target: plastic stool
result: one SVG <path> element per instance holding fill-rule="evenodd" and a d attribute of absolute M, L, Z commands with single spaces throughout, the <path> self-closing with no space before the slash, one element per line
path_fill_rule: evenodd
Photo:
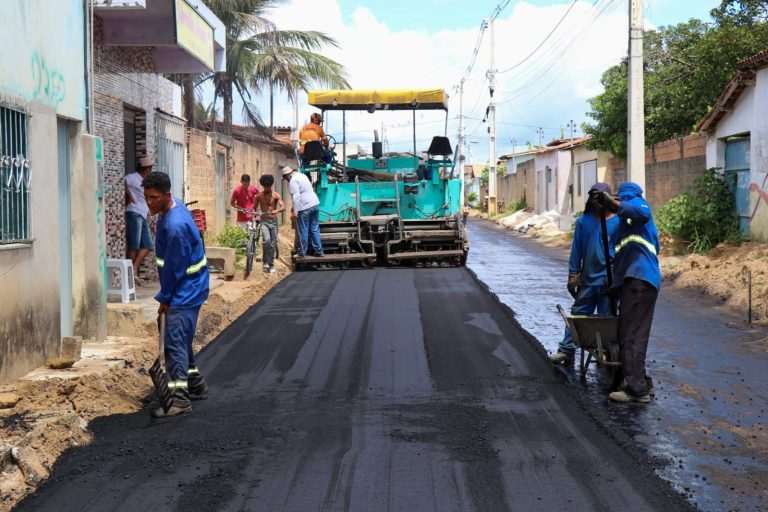
<path fill-rule="evenodd" d="M 107 294 L 120 294 L 123 303 L 127 303 L 136 299 L 134 272 L 132 261 L 128 259 L 107 259 L 107 271 L 108 275 L 107 280 Z M 115 276 L 110 272 L 116 270 L 120 273 L 120 287 L 114 286 Z"/>

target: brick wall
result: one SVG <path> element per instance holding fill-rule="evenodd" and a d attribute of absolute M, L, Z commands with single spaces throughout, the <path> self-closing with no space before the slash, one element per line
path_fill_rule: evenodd
<path fill-rule="evenodd" d="M 701 135 L 693 135 L 678 139 L 674 139 L 657 144 L 646 149 L 646 197 L 653 210 L 657 210 L 672 198 L 684 192 L 706 169 L 706 137 Z"/>
<path fill-rule="evenodd" d="M 216 202 L 216 187 L 215 156 L 217 152 L 224 154 L 227 161 L 231 138 L 193 128 L 187 128 L 187 139 L 186 196 L 186 201 L 198 201 L 192 208 L 205 210 L 207 224 L 206 243 L 211 244 L 218 232 L 217 223 L 223 224 L 228 219 L 217 219 Z M 231 184 L 227 183 L 223 192 L 225 197 L 218 199 L 225 202 L 225 216 L 228 212 L 231 218 L 231 210 L 228 205 L 231 191 Z M 209 146 L 211 150 L 209 155 Z"/>
<path fill-rule="evenodd" d="M 662 142 L 646 149 L 646 187 L 645 196 L 653 210 L 657 210 L 672 198 L 684 192 L 706 169 L 706 136 L 700 135 L 693 135 L 686 137 Z M 608 175 L 612 177 L 612 187 L 616 190 L 619 184 L 627 180 L 626 163 L 614 157 L 609 160 L 608 169 Z"/>
<path fill-rule="evenodd" d="M 104 157 L 106 240 L 107 258 L 125 258 L 125 212 L 124 197 L 125 157 L 123 111 L 125 107 L 137 111 L 137 141 L 136 156 L 154 156 L 156 148 L 155 127 L 155 115 L 157 108 L 170 113 L 173 109 L 173 84 L 155 72 L 155 48 L 149 47 L 103 46 L 102 41 L 102 24 L 97 15 L 95 19 L 94 74 L 93 80 L 94 94 L 94 132 L 104 140 Z M 149 257 L 140 271 L 143 276 L 152 279 L 156 275 L 154 258 Z"/>
<path fill-rule="evenodd" d="M 276 182 L 275 189 L 282 193 L 280 170 L 284 166 L 293 164 L 291 152 L 285 152 L 268 144 L 253 142 L 248 143 L 229 137 L 193 128 L 187 128 L 187 187 L 186 192 L 188 201 L 198 200 L 194 208 L 205 209 L 208 228 L 207 237 L 211 243 L 224 223 L 231 223 L 235 221 L 236 212 L 229 207 L 229 202 L 233 188 L 239 185 L 241 175 L 245 173 L 250 174 L 252 184 L 258 187 L 258 178 L 264 174 L 273 174 Z M 220 183 L 221 196 L 217 197 L 216 190 L 215 152 L 224 153 L 226 160 L 226 176 Z M 286 201 L 288 208 L 291 204 L 287 192 L 282 194 Z M 217 219 L 223 202 L 224 219 Z M 209 154 L 209 143 L 215 149 Z M 217 212 L 217 201 L 220 207 Z"/>

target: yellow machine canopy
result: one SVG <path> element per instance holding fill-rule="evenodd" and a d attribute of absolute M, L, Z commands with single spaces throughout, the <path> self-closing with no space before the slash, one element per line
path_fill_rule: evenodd
<path fill-rule="evenodd" d="M 370 111 L 385 110 L 448 110 L 448 96 L 444 89 L 415 89 L 411 90 L 344 90 L 308 91 L 308 104 L 323 110 L 366 110 Z"/>

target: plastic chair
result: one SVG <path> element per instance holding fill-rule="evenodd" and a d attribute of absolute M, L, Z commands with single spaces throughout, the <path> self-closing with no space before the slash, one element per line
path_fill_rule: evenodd
<path fill-rule="evenodd" d="M 132 261 L 128 259 L 107 259 L 107 294 L 119 294 L 123 303 L 128 303 L 136 299 L 134 272 Z M 120 286 L 115 285 L 115 271 L 119 272 Z"/>

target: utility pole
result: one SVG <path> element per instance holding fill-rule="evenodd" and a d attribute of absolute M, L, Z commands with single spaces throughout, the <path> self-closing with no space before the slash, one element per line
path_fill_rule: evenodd
<path fill-rule="evenodd" d="M 570 133 L 570 145 L 572 146 L 573 144 L 574 134 L 576 126 L 574 121 L 570 120 L 569 124 L 568 122 L 568 126 Z"/>
<path fill-rule="evenodd" d="M 463 98 L 465 78 L 463 76 L 458 86 L 459 98 L 459 122 L 458 143 L 456 149 L 456 156 L 455 154 L 456 163 L 461 167 L 461 171 L 463 175 L 463 165 L 462 158 L 465 158 L 465 129 L 463 111 Z"/>
<path fill-rule="evenodd" d="M 643 5 L 642 0 L 629 0 L 629 47 L 628 116 L 627 139 L 628 143 L 627 166 L 627 179 L 638 184 L 645 191 L 645 162 L 644 107 L 643 46 Z"/>
<path fill-rule="evenodd" d="M 539 142 L 538 146 L 539 148 L 543 147 L 543 139 L 544 131 L 542 127 L 541 127 L 537 129 L 536 132 L 538 135 Z"/>
<path fill-rule="evenodd" d="M 496 107 L 494 99 L 495 79 L 495 40 L 494 29 L 495 15 L 489 19 L 490 37 L 490 68 L 488 73 L 490 98 L 489 109 L 489 161 L 488 210 L 489 216 L 495 216 L 497 212 L 496 162 Z"/>
<path fill-rule="evenodd" d="M 515 157 L 516 147 L 516 140 L 514 137 L 511 142 L 512 142 L 512 159 L 511 157 L 512 165 L 511 172 L 516 173 Z M 507 168 L 507 173 L 509 173 L 511 169 Z"/>

